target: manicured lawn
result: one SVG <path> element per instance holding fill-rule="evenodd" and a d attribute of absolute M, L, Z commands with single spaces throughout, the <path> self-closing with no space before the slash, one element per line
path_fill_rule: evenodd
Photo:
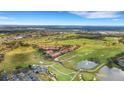
<path fill-rule="evenodd" d="M 61 81 L 65 80 L 64 81 L 68 80 L 72 80 L 70 79 L 75 75 L 72 73 L 75 73 L 75 71 L 68 69 L 64 67 L 60 64 L 58 63 L 56 63 L 50 66 L 49 67 L 49 71 L 55 73 L 53 74 L 57 74 L 56 75 L 57 80 Z"/>
<path fill-rule="evenodd" d="M 112 57 L 120 53 L 124 52 L 124 45 L 120 44 L 114 45 L 111 44 L 114 42 L 115 42 L 113 38 L 113 42 L 112 40 L 112 37 L 110 38 L 105 39 L 107 40 L 105 44 L 102 40 L 93 40 L 89 39 L 71 40 L 68 41 L 72 41 L 68 44 L 72 43 L 72 45 L 75 41 L 76 43 L 81 45 L 80 49 L 78 49 L 69 53 L 65 54 L 58 58 L 60 62 L 62 62 L 66 67 L 71 68 L 75 68 L 76 64 L 81 61 L 83 60 L 87 60 L 93 58 L 97 59 L 97 61 L 98 59 L 100 64 L 103 63 L 107 63 L 108 58 Z M 85 42 L 85 45 L 84 46 L 81 44 L 84 42 Z M 68 39 L 67 41 L 65 41 L 67 44 Z M 117 38 L 114 39 L 117 40 Z M 82 43 L 80 42 L 82 41 Z"/>
<path fill-rule="evenodd" d="M 41 64 L 47 66 L 48 66 L 48 70 L 56 75 L 57 80 L 62 81 L 67 81 L 73 79 L 74 76 L 76 76 L 76 68 L 75 68 L 77 64 L 78 63 L 83 60 L 88 60 L 93 58 L 98 60 L 99 61 L 98 66 L 94 68 L 80 73 L 82 75 L 82 79 L 85 80 L 93 80 L 94 77 L 96 72 L 103 66 L 108 62 L 108 58 L 112 57 L 120 53 L 124 52 L 124 45 L 117 42 L 119 38 L 111 37 L 106 37 L 102 40 L 92 39 L 79 38 L 81 39 L 69 39 L 61 40 L 61 38 L 57 40 L 58 39 L 53 39 L 60 36 L 47 36 L 45 37 L 41 37 L 27 38 L 21 39 L 22 42 L 30 45 L 30 47 L 19 47 L 10 51 L 5 54 L 5 59 L 4 61 L 0 63 L 0 70 L 5 69 L 3 70 L 10 71 L 16 68 L 17 67 L 25 67 L 31 64 Z M 79 45 L 80 47 L 80 48 L 71 52 L 65 54 L 57 58 L 63 64 L 58 63 L 51 59 L 52 60 L 47 59 L 44 55 L 35 49 L 31 47 L 33 45 L 56 45 L 54 46 L 61 45 Z M 68 37 L 67 35 L 66 37 Z M 115 66 L 114 64 L 113 66 Z"/>
<path fill-rule="evenodd" d="M 88 81 L 93 80 L 93 79 L 95 75 L 92 73 L 88 73 L 84 72 L 80 75 L 82 75 L 82 79 Z"/>

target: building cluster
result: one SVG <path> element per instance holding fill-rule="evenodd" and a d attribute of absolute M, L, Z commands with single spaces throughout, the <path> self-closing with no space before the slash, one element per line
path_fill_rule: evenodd
<path fill-rule="evenodd" d="M 37 81 L 42 80 L 36 75 L 41 74 L 49 72 L 48 71 L 47 67 L 40 65 L 31 65 L 30 67 L 19 69 L 15 71 L 10 74 L 6 73 L 8 72 L 3 72 L 1 75 L 0 80 L 5 81 Z"/>
<path fill-rule="evenodd" d="M 47 57 L 51 58 L 55 58 L 60 56 L 64 54 L 72 51 L 77 49 L 78 48 L 80 47 L 77 45 L 67 45 L 65 46 L 39 46 L 39 50 L 43 52 Z"/>
<path fill-rule="evenodd" d="M 4 41 L 9 42 L 21 39 L 26 38 L 31 38 L 33 36 L 29 34 L 25 35 L 21 34 L 17 34 L 16 36 L 12 36 L 4 38 L 2 39 L 3 43 Z"/>

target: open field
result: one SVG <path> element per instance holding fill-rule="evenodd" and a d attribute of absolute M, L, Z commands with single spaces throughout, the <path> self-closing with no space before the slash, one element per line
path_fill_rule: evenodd
<path fill-rule="evenodd" d="M 65 34 L 56 35 L 50 36 L 41 36 L 35 37 L 37 36 L 32 37 L 17 39 L 19 38 L 10 41 L 6 41 L 6 43 L 2 45 L 1 43 L 1 50 L 4 54 L 3 50 L 8 48 L 11 50 L 5 51 L 5 56 L 4 60 L 0 63 L 0 68 L 1 72 L 3 70 L 9 72 L 14 70 L 15 69 L 20 68 L 24 68 L 34 64 L 43 65 L 48 68 L 49 73 L 50 73 L 54 74 L 54 78 L 59 81 L 63 81 L 80 80 L 100 80 L 96 77 L 96 73 L 104 66 L 108 65 L 108 59 L 117 55 L 124 52 L 124 44 L 119 42 L 119 39 L 122 37 L 105 37 L 101 39 L 97 39 L 83 38 L 85 37 L 77 38 L 80 36 L 76 34 L 67 33 Z M 38 50 L 37 46 L 41 46 L 39 45 L 51 46 L 76 45 L 80 46 L 79 48 L 70 52 L 63 54 L 60 56 L 54 59 L 48 58 L 44 55 L 44 53 Z M 79 70 L 76 68 L 77 64 L 84 60 L 97 61 L 97 66 L 91 69 L 83 69 Z M 11 42 L 15 41 L 13 42 L 15 42 L 13 46 L 11 46 Z M 113 66 L 115 66 L 114 63 Z"/>
<path fill-rule="evenodd" d="M 37 64 L 40 60 L 40 59 L 37 54 L 37 51 L 35 50 L 31 47 L 21 47 L 14 49 L 11 51 L 6 53 L 5 55 L 5 59 L 2 63 L 1 61 L 0 67 L 1 71 L 2 69 L 7 70 L 11 70 L 17 67 L 24 67 L 29 65 L 30 64 Z"/>

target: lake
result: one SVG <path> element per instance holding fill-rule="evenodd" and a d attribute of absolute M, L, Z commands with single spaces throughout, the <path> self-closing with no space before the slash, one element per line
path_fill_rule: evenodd
<path fill-rule="evenodd" d="M 102 67 L 99 71 L 99 73 L 97 73 L 97 77 L 102 81 L 123 81 L 124 79 L 124 71 L 121 70 L 121 69 L 113 67 L 114 68 L 109 68 L 106 66 Z"/>

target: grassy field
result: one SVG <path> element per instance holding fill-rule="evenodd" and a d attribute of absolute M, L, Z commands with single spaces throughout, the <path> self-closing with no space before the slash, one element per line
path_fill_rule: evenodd
<path fill-rule="evenodd" d="M 25 67 L 31 64 L 41 64 L 47 66 L 49 71 L 55 74 L 57 80 L 61 81 L 76 80 L 93 80 L 95 76 L 95 75 L 99 70 L 101 68 L 108 63 L 108 58 L 112 57 L 120 53 L 124 52 L 124 45 L 118 42 L 119 38 L 113 37 L 106 37 L 103 39 L 94 39 L 78 38 L 66 39 L 62 40 L 58 39 L 52 39 L 55 38 L 56 38 L 55 36 L 48 36 L 46 37 L 41 37 L 35 38 L 37 37 L 31 38 L 27 38 L 21 39 L 22 42 L 30 45 L 31 46 L 25 47 L 19 47 L 7 52 L 5 55 L 5 59 L 4 61 L 0 63 L 0 70 L 3 70 L 10 71 L 18 67 Z M 60 61 L 58 62 L 53 61 L 55 60 L 50 60 L 44 57 L 44 55 L 36 49 L 31 47 L 33 46 L 32 45 L 43 45 L 41 44 L 46 45 L 56 45 L 54 46 L 61 45 L 79 45 L 80 47 L 80 48 L 71 52 L 65 54 L 57 58 Z M 97 59 L 98 61 L 98 66 L 92 69 L 88 69 L 90 70 L 80 72 L 76 71 L 76 67 L 79 62 L 83 60 L 89 60 L 92 59 Z M 59 37 L 57 34 L 57 37 L 58 38 L 64 38 L 61 36 Z M 66 36 L 66 38 L 69 37 L 71 36 Z M 58 63 L 61 62 L 62 64 Z M 83 78 L 80 78 L 81 77 Z"/>
<path fill-rule="evenodd" d="M 71 80 L 71 79 L 74 75 L 76 72 L 72 70 L 68 69 L 64 67 L 60 64 L 58 63 L 56 63 L 50 66 L 49 67 L 49 71 L 55 74 L 57 79 L 57 80 L 66 81 Z"/>
<path fill-rule="evenodd" d="M 6 53 L 5 56 L 5 60 L 0 63 L 0 69 L 3 70 L 1 69 L 7 70 L 11 70 L 16 68 L 17 67 L 25 67 L 29 65 L 30 64 L 36 64 L 40 61 L 40 57 L 38 57 L 37 52 L 36 50 L 31 47 L 21 47 L 14 49 L 11 51 Z"/>
<path fill-rule="evenodd" d="M 61 65 L 58 63 L 53 62 L 55 61 L 45 59 L 44 56 L 35 49 L 34 49 L 31 47 L 20 47 L 15 49 L 14 49 L 11 51 L 7 53 L 6 52 L 5 59 L 5 60 L 0 63 L 0 70 L 4 70 L 3 69 L 7 71 L 11 71 L 16 68 L 19 67 L 27 67 L 28 65 L 35 64 L 41 64 L 49 67 L 49 71 L 55 73 L 53 74 L 57 74 L 56 75 L 57 80 L 70 80 L 74 74 L 72 74 L 76 72 L 75 71 L 65 68 Z"/>
<path fill-rule="evenodd" d="M 67 64 L 68 64 L 67 67 L 74 67 L 75 69 L 75 65 L 79 62 L 83 60 L 87 60 L 93 58 L 97 59 L 98 61 L 99 59 L 99 63 L 103 63 L 107 62 L 107 59 L 116 55 L 122 52 L 124 52 L 124 45 L 118 43 L 117 45 L 113 45 L 111 44 L 118 41 L 111 40 L 113 39 L 111 38 L 105 38 L 108 40 L 104 42 L 105 41 L 99 40 L 84 39 L 76 40 L 77 39 L 73 40 L 66 40 L 65 42 L 61 42 L 67 44 L 67 42 L 70 44 L 76 44 L 73 42 L 77 42 L 75 43 L 79 45 L 82 46 L 78 49 L 72 52 L 66 54 L 62 56 L 61 56 L 58 58 L 60 62 L 64 63 L 65 67 L 66 65 Z"/>

